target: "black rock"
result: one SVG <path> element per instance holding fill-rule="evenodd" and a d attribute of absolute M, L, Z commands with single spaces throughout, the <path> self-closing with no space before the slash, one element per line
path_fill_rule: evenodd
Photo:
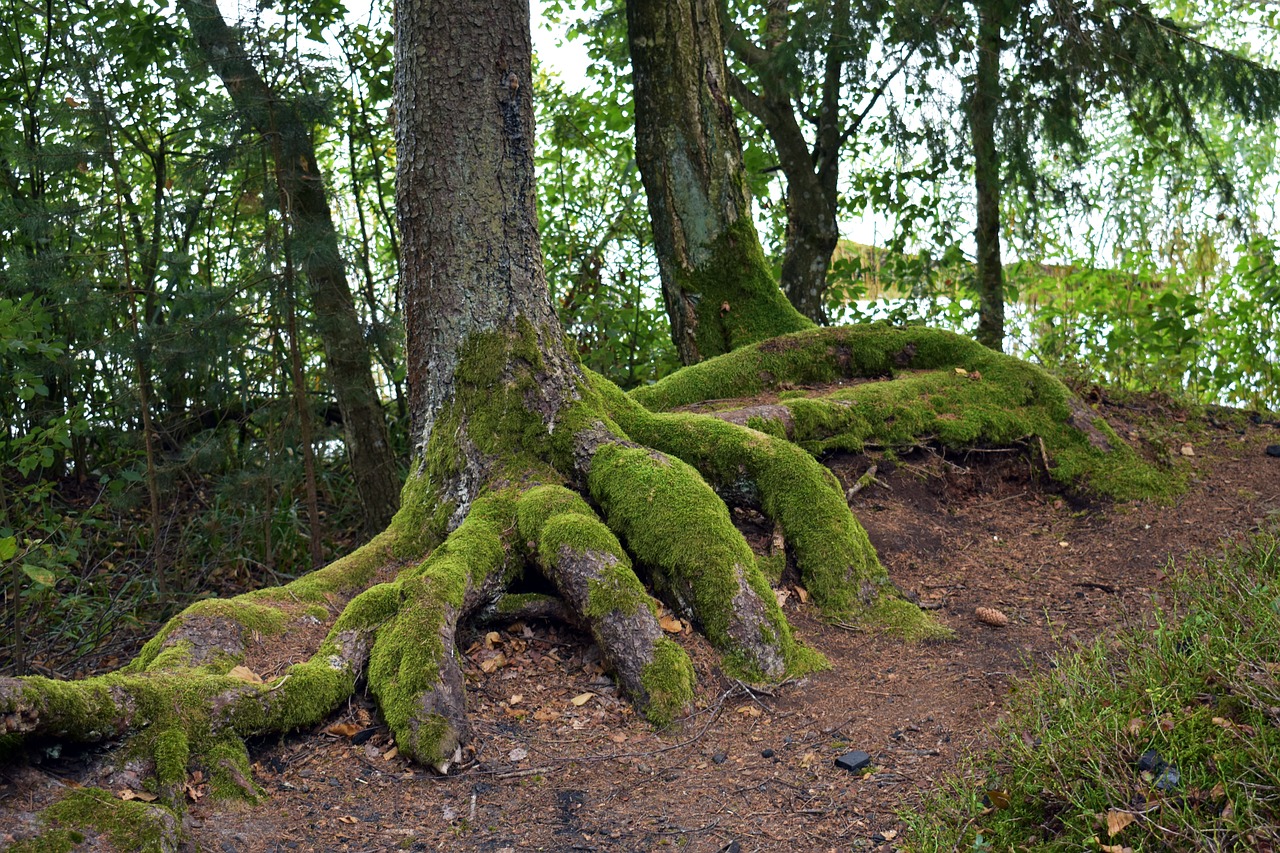
<path fill-rule="evenodd" d="M 1171 764 L 1162 769 L 1152 786 L 1158 790 L 1167 793 L 1175 791 L 1180 785 L 1180 774 L 1177 768 Z"/>
<path fill-rule="evenodd" d="M 1271 445 L 1267 446 L 1265 451 L 1268 456 L 1275 457 L 1280 457 L 1280 444 L 1275 445 Z"/>
<path fill-rule="evenodd" d="M 724 752 L 718 752 L 712 755 L 712 759 L 713 763 L 718 764 L 723 764 L 727 759 L 727 754 Z"/>
<path fill-rule="evenodd" d="M 1155 749 L 1149 749 L 1138 759 L 1137 768 L 1140 772 L 1159 773 L 1168 765 Z"/>
<path fill-rule="evenodd" d="M 382 727 L 378 726 L 374 726 L 363 729 L 352 736 L 350 740 L 353 745 L 360 745 L 368 741 Z"/>
<path fill-rule="evenodd" d="M 869 754 L 862 751 L 856 750 L 841 756 L 835 760 L 836 766 L 853 773 L 858 773 L 869 767 L 871 762 L 871 758 Z"/>
<path fill-rule="evenodd" d="M 768 759 L 769 758 L 773 758 L 775 754 L 773 749 L 767 748 L 761 751 L 761 757 Z"/>

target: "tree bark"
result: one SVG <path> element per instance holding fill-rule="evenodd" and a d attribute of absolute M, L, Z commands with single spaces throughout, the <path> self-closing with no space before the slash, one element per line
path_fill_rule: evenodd
<path fill-rule="evenodd" d="M 977 287 L 979 298 L 979 320 L 976 338 L 979 342 L 997 351 L 1003 351 L 1004 330 L 1004 296 L 1000 233 L 1000 157 L 996 143 L 996 120 L 999 108 L 1000 90 L 1001 16 L 994 2 L 978 3 L 979 27 L 975 76 L 968 106 L 971 140 L 973 148 L 977 224 L 975 232 L 977 259 Z"/>
<path fill-rule="evenodd" d="M 239 113 L 269 142 L 281 192 L 282 213 L 293 221 L 289 237 L 296 249 L 295 256 L 310 288 L 316 328 L 324 348 L 329 375 L 343 418 L 345 443 L 367 530 L 373 533 L 387 524 L 398 505 L 400 481 L 384 415 L 371 372 L 370 355 L 354 305 L 310 131 L 296 107 L 271 88 L 250 61 L 236 33 L 226 25 L 214 0 L 179 0 L 203 57 L 224 83 Z"/>
<path fill-rule="evenodd" d="M 787 242 L 781 270 L 781 286 L 791 304 L 803 315 L 822 326 L 828 322 L 824 296 L 830 260 L 839 240 L 837 217 L 840 148 L 857 127 L 842 128 L 840 107 L 842 75 L 851 40 L 848 30 L 849 6 L 847 0 L 834 0 L 831 4 L 832 27 L 825 51 L 822 82 L 816 106 L 810 117 L 812 145 L 796 115 L 803 109 L 793 85 L 776 67 L 779 49 L 787 45 L 790 4 L 772 1 L 767 8 L 766 30 L 770 39 L 765 46 L 757 45 L 730 25 L 727 40 L 736 57 L 759 78 L 756 90 L 733 75 L 730 79 L 730 92 L 764 127 L 774 145 L 786 182 Z"/>
<path fill-rule="evenodd" d="M 761 248 L 752 218 L 739 138 L 729 98 L 719 6 L 715 0 L 628 0 L 627 11 L 636 105 L 636 151 L 651 215 L 665 303 L 674 341 L 683 363 L 690 364 L 758 340 L 812 327 L 812 323 L 794 309 L 779 290 Z"/>

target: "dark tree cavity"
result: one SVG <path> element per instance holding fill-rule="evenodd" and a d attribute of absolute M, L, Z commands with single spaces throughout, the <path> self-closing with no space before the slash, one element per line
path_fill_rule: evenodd
<path fill-rule="evenodd" d="M 173 619 L 121 671 L 70 683 L 41 678 L 0 679 L 0 742 L 13 754 L 47 740 L 107 744 L 75 793 L 45 814 L 51 827 L 110 826 L 126 811 L 151 833 L 141 849 L 171 849 L 179 842 L 184 783 L 199 769 L 218 798 L 257 800 L 245 739 L 316 725 L 366 682 L 403 754 L 444 774 L 466 764 L 470 731 L 455 638 L 468 620 L 558 610 L 593 635 L 623 692 L 657 726 L 677 720 L 694 697 L 694 671 L 687 653 L 658 624 L 659 600 L 694 624 L 721 653 L 725 672 L 755 682 L 774 682 L 827 665 L 821 654 L 799 643 L 771 591 L 770 562 L 756 557 L 730 521 L 729 504 L 754 507 L 775 524 L 795 571 L 822 613 L 916 640 L 948 632 L 896 592 L 832 474 L 814 459 L 825 450 L 1024 444 L 1054 478 L 1108 495 L 1152 494 L 1165 482 L 1065 388 L 1042 370 L 946 332 L 885 327 L 801 330 L 775 337 L 728 337 L 737 293 L 692 330 L 699 352 L 729 350 L 630 396 L 582 367 L 566 346 L 547 293 L 535 223 L 529 13 L 523 0 L 421 0 L 396 6 L 398 187 L 415 454 L 395 520 L 360 550 L 284 586 L 195 604 Z M 745 209 L 736 209 L 729 229 L 702 247 L 758 258 Z M 257 675 L 284 633 L 317 639 L 266 684 Z M 147 786 L 158 798 L 154 804 L 121 803 L 102 790 Z M 556 590 L 557 605 L 525 591 L 531 578 Z M 713 414 L 682 411 L 699 402 Z"/>

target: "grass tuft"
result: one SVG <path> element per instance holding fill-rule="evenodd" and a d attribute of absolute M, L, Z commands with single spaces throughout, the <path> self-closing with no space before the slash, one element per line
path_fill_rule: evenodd
<path fill-rule="evenodd" d="M 1280 850 L 1280 535 L 1265 532 L 1223 555 L 1177 571 L 1171 581 L 1171 594 L 1146 623 L 1058 660 L 1054 668 L 1022 682 L 1011 699 L 1008 717 L 996 726 L 994 747 L 926 798 L 916 814 L 907 816 L 912 851 L 1049 851 Z"/>

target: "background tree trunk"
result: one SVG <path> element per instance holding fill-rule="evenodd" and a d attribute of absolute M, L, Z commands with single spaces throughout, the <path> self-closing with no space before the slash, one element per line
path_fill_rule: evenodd
<path fill-rule="evenodd" d="M 797 116 L 804 109 L 794 83 L 777 69 L 778 51 L 787 49 L 790 9 L 786 0 L 773 0 L 766 7 L 768 41 L 761 47 L 731 25 L 727 38 L 734 55 L 757 76 L 758 85 L 754 90 L 736 76 L 730 76 L 730 89 L 735 99 L 763 125 L 779 158 L 779 167 L 786 179 L 787 242 L 781 269 L 781 287 L 791 304 L 808 319 L 824 326 L 828 321 L 824 297 L 828 268 L 839 239 L 837 220 L 841 146 L 857 127 L 841 127 L 841 83 L 851 40 L 848 24 L 850 11 L 847 0 L 833 0 L 830 7 L 833 25 L 825 51 L 821 91 L 814 113 L 807 113 L 812 129 L 812 146 Z"/>
<path fill-rule="evenodd" d="M 996 124 L 1000 95 L 1001 17 L 995 3 L 978 3 L 979 31 L 975 78 L 969 101 L 969 117 L 973 150 L 977 224 L 975 234 L 977 257 L 977 286 L 979 297 L 979 321 L 976 338 L 979 342 L 998 351 L 1003 351 L 1004 327 L 1004 301 L 1000 233 L 1000 157 L 996 144 Z"/>
<path fill-rule="evenodd" d="M 214 0 L 179 0 L 203 56 L 223 82 L 242 116 L 269 141 L 280 187 L 282 214 L 291 219 L 290 237 L 296 250 L 293 254 L 305 276 L 311 295 L 316 327 L 324 348 L 328 371 L 343 418 L 344 438 L 368 533 L 382 529 L 394 513 L 399 501 L 400 480 L 383 412 L 370 367 L 370 355 L 353 302 L 309 128 L 292 105 L 271 89 L 250 61 L 234 31 L 226 25 Z"/>
<path fill-rule="evenodd" d="M 765 338 L 813 326 L 786 301 L 763 254 L 752 218 L 739 139 L 729 98 L 718 3 L 713 0 L 628 0 L 627 12 L 635 94 L 637 160 L 647 193 L 666 306 L 679 356 L 687 365 Z"/>

